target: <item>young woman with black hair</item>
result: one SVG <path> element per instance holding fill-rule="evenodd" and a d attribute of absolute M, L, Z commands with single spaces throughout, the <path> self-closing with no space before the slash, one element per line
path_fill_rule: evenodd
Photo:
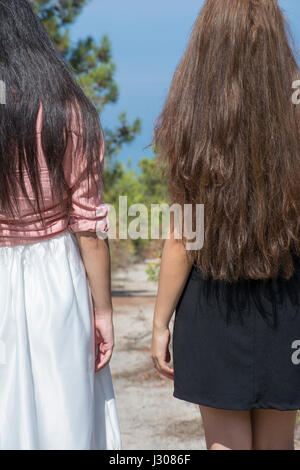
<path fill-rule="evenodd" d="M 121 449 L 121 443 L 117 412 L 109 365 L 114 343 L 110 286 L 110 262 L 108 241 L 100 234 L 108 231 L 107 206 L 103 204 L 101 195 L 104 148 L 104 139 L 97 111 L 75 81 L 69 68 L 56 51 L 41 23 L 35 15 L 28 0 L 0 0 L 0 71 L 1 89 L 5 94 L 0 106 L 0 297 L 1 303 L 0 328 L 0 450 L 68 450 Z"/>

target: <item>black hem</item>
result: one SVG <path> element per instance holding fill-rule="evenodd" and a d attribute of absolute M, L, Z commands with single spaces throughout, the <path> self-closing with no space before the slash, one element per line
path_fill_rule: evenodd
<path fill-rule="evenodd" d="M 239 406 L 227 404 L 227 405 L 211 402 L 213 401 L 208 401 L 200 399 L 191 398 L 175 392 L 173 394 L 174 398 L 194 404 L 200 406 L 204 406 L 216 409 L 224 410 L 237 411 L 250 411 L 256 409 L 272 410 L 283 411 L 296 411 L 300 410 L 300 404 L 291 407 L 287 407 L 283 405 L 273 405 L 273 406 L 256 403 L 249 405 L 243 405 Z"/>

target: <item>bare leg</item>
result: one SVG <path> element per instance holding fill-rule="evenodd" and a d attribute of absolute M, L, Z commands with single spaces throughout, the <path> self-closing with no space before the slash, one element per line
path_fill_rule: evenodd
<path fill-rule="evenodd" d="M 207 450 L 252 450 L 252 435 L 251 416 L 250 411 L 244 411 L 222 410 L 204 406 L 200 406 L 200 411 L 202 418 L 205 431 Z"/>
<path fill-rule="evenodd" d="M 253 432 L 253 450 L 294 450 L 294 436 L 297 411 L 288 411 L 268 410 L 258 409 L 251 411 L 252 426 Z"/>

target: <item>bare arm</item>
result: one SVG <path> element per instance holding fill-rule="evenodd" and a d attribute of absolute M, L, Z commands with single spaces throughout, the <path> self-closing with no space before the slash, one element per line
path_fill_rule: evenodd
<path fill-rule="evenodd" d="M 110 253 L 108 241 L 97 237 L 97 234 L 93 232 L 78 232 L 76 234 L 82 257 L 90 284 L 94 305 L 95 316 L 112 316 L 111 290 L 111 272 Z"/>
<path fill-rule="evenodd" d="M 155 308 L 153 323 L 153 330 L 151 354 L 156 368 L 161 373 L 169 378 L 173 378 L 174 370 L 167 365 L 171 360 L 169 349 L 170 335 L 169 324 L 186 283 L 192 267 L 192 263 L 187 257 L 186 251 L 183 245 L 179 240 L 175 240 L 172 232 L 170 240 L 166 240 L 164 245 L 162 257 L 157 298 Z"/>
<path fill-rule="evenodd" d="M 76 236 L 79 246 L 89 282 L 93 299 L 94 307 L 95 331 L 95 348 L 98 344 L 98 352 L 95 363 L 95 370 L 96 372 L 108 364 L 111 358 L 114 345 L 114 335 L 112 317 L 113 311 L 111 297 L 111 273 L 110 254 L 108 241 L 97 237 L 97 234 L 93 232 L 77 232 Z"/>
<path fill-rule="evenodd" d="M 180 242 L 173 239 L 165 240 L 162 256 L 159 280 L 158 292 L 155 309 L 154 318 L 154 328 L 168 328 L 171 319 L 177 304 L 184 288 L 192 266 L 189 260 L 188 260 L 184 246 Z"/>
<path fill-rule="evenodd" d="M 64 160 L 64 173 L 66 182 L 69 188 L 70 206 L 68 225 L 69 230 L 76 235 L 77 240 L 91 290 L 93 305 L 95 336 L 95 366 L 96 372 L 107 365 L 110 360 L 114 344 L 114 337 L 112 317 L 110 252 L 107 239 L 98 238 L 97 231 L 107 232 L 109 227 L 108 212 L 108 207 L 103 203 L 102 194 L 105 145 L 103 139 L 101 141 L 98 156 L 101 172 L 94 158 L 91 172 L 87 171 L 88 167 L 88 159 L 84 152 L 84 140 L 81 130 L 80 123 L 77 119 L 74 106 L 70 128 L 68 135 L 68 146 Z M 99 122 L 99 131 L 101 126 Z"/>

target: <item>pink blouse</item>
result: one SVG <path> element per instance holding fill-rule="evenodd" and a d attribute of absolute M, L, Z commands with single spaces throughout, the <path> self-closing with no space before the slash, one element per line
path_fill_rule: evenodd
<path fill-rule="evenodd" d="M 88 179 L 84 174 L 87 162 L 86 158 L 74 158 L 76 145 L 80 137 L 76 129 L 70 129 L 68 148 L 64 157 L 64 171 L 68 188 L 62 200 L 57 198 L 52 199 L 51 194 L 50 180 L 41 142 L 42 108 L 40 108 L 37 120 L 37 140 L 41 179 L 45 204 L 43 215 L 45 222 L 45 228 L 39 218 L 39 214 L 34 212 L 32 208 L 23 195 L 21 189 L 19 194 L 21 217 L 17 219 L 10 218 L 0 212 L 0 246 L 10 246 L 31 243 L 53 237 L 66 231 L 75 232 L 83 231 L 104 232 L 108 231 L 108 206 L 102 203 L 102 185 L 101 176 L 96 173 L 96 185 L 90 177 L 90 195 L 88 199 Z M 25 169 L 25 185 L 30 198 L 34 201 L 34 195 Z M 103 169 L 104 145 L 99 152 L 99 158 Z"/>

